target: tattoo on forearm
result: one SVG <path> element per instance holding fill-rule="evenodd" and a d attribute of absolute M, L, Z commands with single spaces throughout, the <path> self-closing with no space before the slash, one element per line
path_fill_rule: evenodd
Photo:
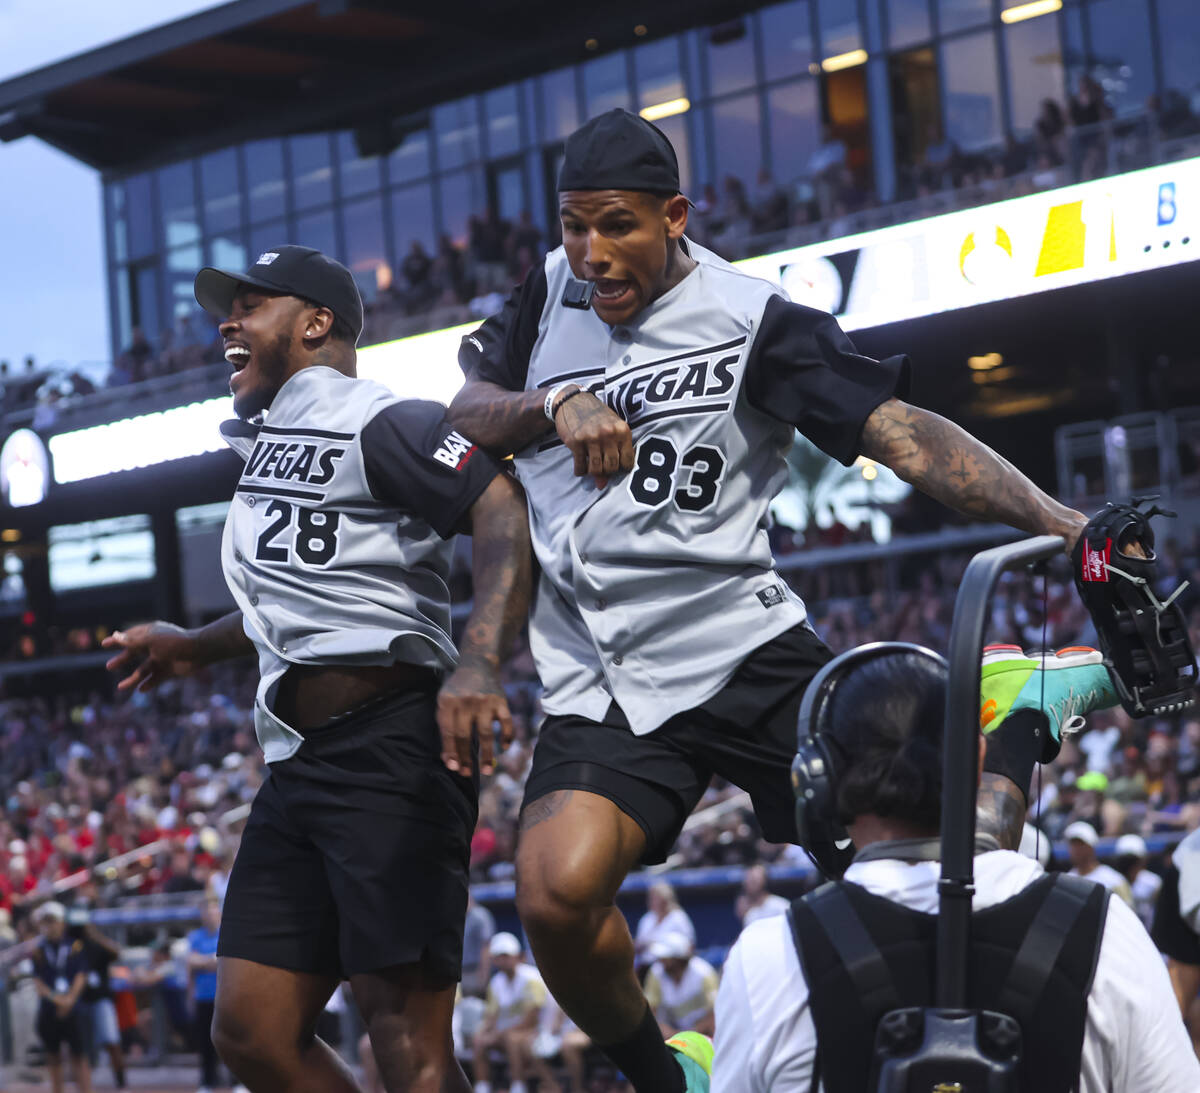
<path fill-rule="evenodd" d="M 1021 792 L 1012 780 L 1002 775 L 985 771 L 982 776 L 977 796 L 976 815 L 976 833 L 995 837 L 1003 849 L 1015 850 L 1019 849 L 1027 808 L 1025 800 Z"/>
<path fill-rule="evenodd" d="M 1011 463 L 953 423 L 940 416 L 893 399 L 882 404 L 868 418 L 862 437 L 862 453 L 891 468 L 898 476 L 944 504 L 972 517 L 1000 520 L 1025 532 L 1060 535 L 1072 542 L 1085 521 L 1083 516 L 1049 497 Z"/>
<path fill-rule="evenodd" d="M 507 456 L 523 448 L 551 430 L 553 425 L 545 418 L 544 403 L 545 391 L 514 392 L 494 384 L 472 379 L 466 383 L 452 402 L 447 414 L 452 425 L 494 455 Z"/>
<path fill-rule="evenodd" d="M 536 800 L 521 810 L 519 821 L 519 831 L 523 832 L 550 819 L 563 810 L 573 796 L 574 790 L 555 790 Z"/>

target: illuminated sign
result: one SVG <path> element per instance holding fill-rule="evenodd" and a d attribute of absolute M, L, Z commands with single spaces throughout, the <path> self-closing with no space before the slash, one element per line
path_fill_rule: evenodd
<path fill-rule="evenodd" d="M 0 448 L 0 489 L 7 504 L 14 508 L 35 505 L 44 500 L 50 481 L 50 467 L 46 448 L 39 436 L 29 429 L 18 429 L 11 434 Z"/>
<path fill-rule="evenodd" d="M 738 269 L 784 287 L 793 300 L 835 314 L 847 331 L 876 326 L 1186 262 L 1200 255 L 1197 210 L 1200 205 L 1200 160 L 1195 158 L 736 262 Z M 231 398 L 224 397 L 54 436 L 48 441 L 57 483 L 69 483 L 222 449 L 216 425 L 232 415 Z M 475 322 L 359 349 L 358 375 L 383 383 L 398 395 L 449 403 L 464 381 L 457 363 L 459 341 Z"/>
<path fill-rule="evenodd" d="M 794 301 L 834 313 L 846 330 L 861 329 L 1182 263 L 1199 257 L 1200 158 L 1034 194 L 734 263 L 743 271 L 783 286 Z"/>

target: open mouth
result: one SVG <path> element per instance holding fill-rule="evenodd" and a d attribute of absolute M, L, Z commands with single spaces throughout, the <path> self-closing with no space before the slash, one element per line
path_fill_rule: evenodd
<path fill-rule="evenodd" d="M 226 347 L 224 355 L 227 362 L 231 364 L 236 372 L 244 368 L 249 361 L 250 357 L 250 352 L 248 348 L 238 345 L 231 345 Z"/>
<path fill-rule="evenodd" d="M 626 302 L 626 296 L 633 294 L 633 283 L 627 280 L 619 280 L 608 278 L 603 278 L 595 281 L 594 302 L 610 307 Z"/>

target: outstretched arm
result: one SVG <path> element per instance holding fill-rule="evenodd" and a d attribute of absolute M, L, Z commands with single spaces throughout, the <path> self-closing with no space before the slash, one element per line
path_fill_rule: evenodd
<path fill-rule="evenodd" d="M 470 511 L 473 546 L 474 605 L 460 644 L 460 662 L 439 692 L 437 716 L 443 742 L 443 760 L 449 769 L 464 775 L 472 773 L 471 749 L 473 737 L 479 740 L 481 770 L 488 774 L 493 770 L 493 723 L 499 721 L 503 746 L 512 738 L 512 720 L 498 674 L 527 615 L 531 588 L 531 552 L 524 493 L 509 475 L 499 474 L 476 501 Z"/>
<path fill-rule="evenodd" d="M 1086 517 L 1051 498 L 1009 462 L 955 424 L 938 415 L 892 398 L 879 405 L 869 416 L 862 432 L 861 453 L 890 468 L 902 479 L 951 508 L 975 518 L 998 520 L 1032 534 L 1059 535 L 1071 549 L 1087 521 Z"/>
<path fill-rule="evenodd" d="M 117 684 L 120 691 L 151 690 L 166 679 L 186 675 L 217 661 L 249 655 L 255 650 L 253 644 L 244 631 L 242 614 L 239 609 L 201 628 L 189 630 L 162 621 L 137 625 L 125 631 L 118 631 L 103 640 L 102 646 L 121 650 L 105 664 L 109 671 L 118 673 L 134 668 Z"/>

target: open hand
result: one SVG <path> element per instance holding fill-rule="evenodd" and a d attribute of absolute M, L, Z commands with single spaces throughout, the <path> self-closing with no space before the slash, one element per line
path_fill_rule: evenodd
<path fill-rule="evenodd" d="M 136 689 L 148 692 L 166 679 L 191 674 L 200 664 L 192 633 L 175 625 L 163 622 L 139 624 L 124 631 L 117 631 L 102 641 L 103 647 L 121 650 L 106 663 L 107 670 L 118 674 L 128 672 L 118 683 L 118 690 L 127 692 Z"/>
<path fill-rule="evenodd" d="M 494 725 L 499 722 L 501 747 L 506 748 L 513 738 L 513 725 L 510 711 L 496 670 L 488 665 L 463 662 L 447 679 L 439 691 L 437 702 L 437 719 L 442 739 L 442 759 L 449 770 L 464 776 L 472 775 L 472 743 L 478 739 L 481 773 L 490 774 L 494 771 Z"/>

